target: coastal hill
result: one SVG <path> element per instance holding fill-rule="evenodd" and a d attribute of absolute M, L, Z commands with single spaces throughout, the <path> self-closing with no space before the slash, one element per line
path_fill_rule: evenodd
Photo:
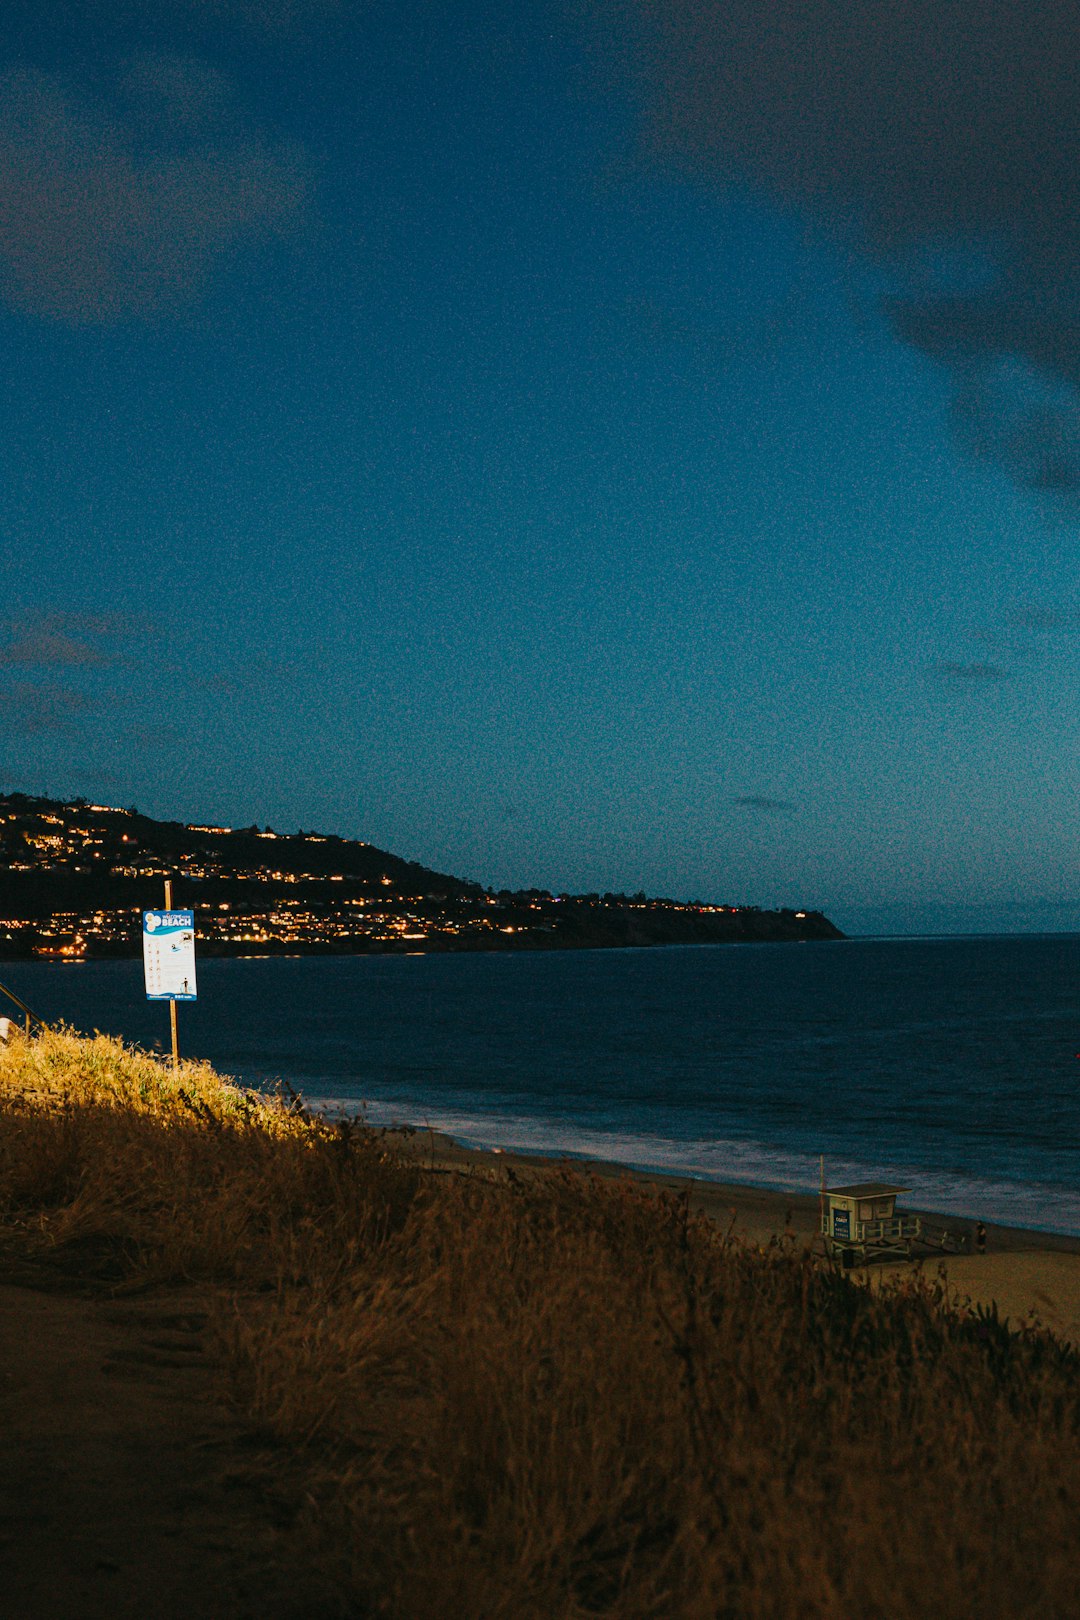
<path fill-rule="evenodd" d="M 173 879 L 173 906 L 194 909 L 201 954 L 347 954 L 395 951 L 551 949 L 697 943 L 839 939 L 840 931 L 819 912 L 709 904 L 620 894 L 555 895 L 545 890 L 495 891 L 403 859 L 364 842 L 303 830 L 288 835 L 266 827 L 232 828 L 156 820 L 131 809 L 13 794 L 0 795 L 0 956 L 78 958 L 140 954 L 142 911 L 162 904 L 164 879 Z"/>

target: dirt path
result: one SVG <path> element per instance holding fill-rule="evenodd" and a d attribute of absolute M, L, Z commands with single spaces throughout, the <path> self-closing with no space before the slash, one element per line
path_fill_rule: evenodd
<path fill-rule="evenodd" d="M 167 1291 L 123 1303 L 0 1282 L 0 1612 L 6 1620 L 255 1620 L 328 1620 L 346 1613 L 305 1565 L 289 1502 L 220 1398 L 220 1382 L 205 1345 L 206 1299 Z"/>

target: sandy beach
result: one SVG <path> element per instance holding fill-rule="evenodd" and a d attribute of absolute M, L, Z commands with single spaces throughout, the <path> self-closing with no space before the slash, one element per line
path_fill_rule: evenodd
<path fill-rule="evenodd" d="M 981 1306 L 997 1305 L 999 1314 L 1017 1328 L 1033 1318 L 1062 1339 L 1080 1346 L 1080 1238 L 988 1224 L 986 1254 L 927 1255 L 921 1262 L 879 1263 L 852 1271 L 853 1278 L 876 1285 L 883 1279 L 921 1266 L 945 1277 L 955 1299 Z M 406 1151 L 437 1169 L 489 1175 L 549 1175 L 555 1167 L 611 1179 L 625 1179 L 663 1191 L 689 1194 L 691 1205 L 750 1242 L 762 1244 L 790 1230 L 800 1244 L 810 1244 L 819 1229 L 819 1204 L 817 1196 L 779 1192 L 747 1185 L 641 1172 L 613 1163 L 547 1157 L 464 1147 L 442 1133 L 421 1129 L 401 1139 Z M 975 1215 L 969 1220 L 935 1217 L 940 1221 L 974 1233 Z"/>

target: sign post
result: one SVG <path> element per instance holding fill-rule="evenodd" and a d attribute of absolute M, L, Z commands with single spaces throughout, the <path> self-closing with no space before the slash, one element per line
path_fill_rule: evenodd
<path fill-rule="evenodd" d="M 170 1004 L 172 1063 L 175 1068 L 179 1061 L 177 1001 L 196 1001 L 195 943 L 194 916 L 192 910 L 172 910 L 172 881 L 166 879 L 164 910 L 143 912 L 143 949 L 146 995 L 149 1000 L 168 1000 Z"/>

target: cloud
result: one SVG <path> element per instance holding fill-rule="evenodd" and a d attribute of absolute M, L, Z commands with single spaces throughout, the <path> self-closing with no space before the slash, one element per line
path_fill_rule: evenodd
<path fill-rule="evenodd" d="M 50 666 L 54 667 L 99 666 L 109 661 L 96 647 L 55 631 L 37 630 L 28 633 L 0 647 L 0 666 Z"/>
<path fill-rule="evenodd" d="M 0 621 L 6 631 L 34 628 L 46 628 L 64 630 L 74 633 L 98 636 L 128 636 L 144 632 L 150 628 L 150 621 L 144 613 L 134 613 L 122 610 L 94 611 L 45 608 L 33 608 Z"/>
<path fill-rule="evenodd" d="M 1032 489 L 1070 496 L 1080 491 L 1080 164 L 1080 78 L 1072 45 L 1078 19 L 1074 0 L 908 0 L 898 6 L 836 0 L 628 0 L 639 51 L 651 149 L 673 164 L 724 181 L 749 181 L 786 205 L 811 215 L 897 266 L 926 263 L 926 248 L 945 250 L 954 268 L 926 289 L 924 272 L 886 306 L 897 335 L 956 371 L 975 446 Z M 972 399 L 973 379 L 983 379 L 981 397 Z"/>
<path fill-rule="evenodd" d="M 131 727 L 124 734 L 127 742 L 140 752 L 149 753 L 162 749 L 167 750 L 183 740 L 184 733 L 181 727 L 168 723 L 158 723 Z"/>
<path fill-rule="evenodd" d="M 65 21 L 69 35 L 80 22 L 98 38 L 114 31 L 129 38 L 133 31 L 176 34 L 198 32 L 203 38 L 211 28 L 232 26 L 278 37 L 309 24 L 347 14 L 351 0 L 168 0 L 167 4 L 162 0 L 64 0 Z"/>
<path fill-rule="evenodd" d="M 235 134 L 244 124 L 235 86 L 227 74 L 210 64 L 192 56 L 140 53 L 131 59 L 116 80 L 118 97 L 130 112 L 134 136 L 144 130 L 152 137 L 182 144 L 186 140 L 208 136 L 220 138 L 225 133 Z"/>
<path fill-rule="evenodd" d="M 66 732 L 84 715 L 123 707 L 128 699 L 116 688 L 115 673 L 127 663 L 122 651 L 126 643 L 150 628 L 144 617 L 120 612 L 96 613 L 38 611 L 11 618 L 0 627 L 0 654 L 0 673 L 9 672 L 0 686 L 0 727 L 8 734 L 28 736 Z M 66 677 L 83 677 L 93 690 L 88 692 L 70 684 Z M 38 678 L 15 678 L 32 672 Z M 108 672 L 104 683 L 101 671 Z"/>
<path fill-rule="evenodd" d="M 764 813 L 770 813 L 793 812 L 796 807 L 792 802 L 763 795 L 742 795 L 734 798 L 733 802 L 738 806 Z"/>
<path fill-rule="evenodd" d="M 966 663 L 948 661 L 937 664 L 936 669 L 938 674 L 948 679 L 975 684 L 995 684 L 1008 681 L 1013 678 L 1010 672 L 990 663 L 980 662 Z"/>
<path fill-rule="evenodd" d="M 0 721 L 8 730 L 17 734 L 30 735 L 66 730 L 77 717 L 95 707 L 93 700 L 85 694 L 60 684 L 40 684 L 21 682 L 0 691 Z"/>
<path fill-rule="evenodd" d="M 55 612 L 30 614 L 22 619 L 9 620 L 5 628 L 11 639 L 0 643 L 0 667 L 99 668 L 115 663 L 117 655 L 114 650 L 104 651 L 99 643 L 124 642 L 147 628 L 143 619 L 123 614 L 87 614 Z"/>
<path fill-rule="evenodd" d="M 1049 633 L 1072 632 L 1080 629 L 1080 610 L 1053 608 L 1044 606 L 1030 605 L 1008 610 L 1005 616 L 1007 624 L 1018 629 L 1034 632 Z"/>
<path fill-rule="evenodd" d="M 342 9 L 343 0 L 188 0 L 189 4 L 195 3 L 224 15 L 234 15 L 254 25 L 274 31 L 286 30 L 308 19 L 332 15 Z"/>
<path fill-rule="evenodd" d="M 1039 374 L 1026 362 L 984 360 L 971 366 L 964 361 L 956 364 L 957 387 L 954 404 L 954 418 L 959 437 L 973 455 L 1000 465 L 1018 484 L 1041 494 L 1070 498 L 1080 495 L 1080 396 L 1068 385 Z"/>
<path fill-rule="evenodd" d="M 211 20 L 235 20 L 269 32 L 283 32 L 304 22 L 331 16 L 343 10 L 343 0 L 170 0 L 173 13 L 187 11 L 195 14 L 201 24 Z M 149 13 L 156 21 L 160 13 L 160 0 L 127 0 L 128 9 L 140 13 Z"/>
<path fill-rule="evenodd" d="M 107 94 L 81 93 L 64 79 L 33 70 L 12 71 L 0 78 L 0 293 L 21 310 L 75 324 L 102 323 L 168 311 L 196 297 L 228 253 L 273 231 L 288 231 L 300 217 L 308 187 L 308 164 L 298 146 L 266 137 L 246 124 L 227 76 L 193 58 L 141 55 L 116 76 Z"/>
<path fill-rule="evenodd" d="M 223 698 L 234 697 L 242 691 L 242 686 L 238 680 L 227 674 L 219 672 L 212 672 L 206 675 L 193 675 L 190 680 L 192 690 Z"/>

